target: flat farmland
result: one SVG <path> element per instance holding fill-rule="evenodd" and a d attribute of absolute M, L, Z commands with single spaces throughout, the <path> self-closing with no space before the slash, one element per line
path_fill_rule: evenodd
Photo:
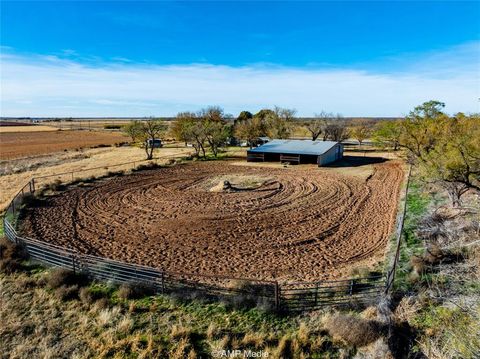
<path fill-rule="evenodd" d="M 15 132 L 6 132 L 0 133 L 0 160 L 4 160 L 32 156 L 74 149 L 103 145 L 110 145 L 129 140 L 122 134 L 117 132 L 97 131 L 80 131 L 72 130 L 58 131 L 24 132 L 19 131 Z"/>
<path fill-rule="evenodd" d="M 41 132 L 58 131 L 58 128 L 53 127 L 49 126 L 39 125 L 23 125 L 7 126 L 3 125 L 1 126 L 0 127 L 0 134 L 4 133 L 23 132 Z"/>

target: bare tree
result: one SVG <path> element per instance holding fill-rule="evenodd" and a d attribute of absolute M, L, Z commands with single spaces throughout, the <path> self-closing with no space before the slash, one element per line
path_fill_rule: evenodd
<path fill-rule="evenodd" d="M 328 139 L 337 142 L 341 142 L 345 140 L 349 137 L 349 133 L 348 128 L 346 122 L 340 114 L 337 114 L 335 118 L 328 120 L 327 124 L 325 128 L 324 136 L 324 140 Z"/>
<path fill-rule="evenodd" d="M 141 123 L 141 125 L 139 128 L 139 136 L 143 141 L 142 145 L 145 150 L 148 160 L 151 160 L 153 157 L 153 153 L 155 146 L 155 140 L 159 139 L 160 135 L 164 133 L 168 127 L 165 122 L 158 119 L 151 119 Z"/>
<path fill-rule="evenodd" d="M 317 140 L 318 137 L 323 133 L 324 133 L 327 123 L 328 119 L 332 118 L 334 116 L 331 114 L 329 114 L 324 111 L 323 111 L 318 114 L 315 114 L 315 119 L 311 120 L 306 123 L 305 127 L 310 133 L 313 141 Z"/>

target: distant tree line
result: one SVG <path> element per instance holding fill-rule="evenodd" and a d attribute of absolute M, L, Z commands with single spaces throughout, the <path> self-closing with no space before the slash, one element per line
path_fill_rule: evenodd
<path fill-rule="evenodd" d="M 124 132 L 145 149 L 147 159 L 153 159 L 153 140 L 164 137 L 168 135 L 191 146 L 195 151 L 194 155 L 203 159 L 210 153 L 215 157 L 228 145 L 240 140 L 247 143 L 250 147 L 256 146 L 260 137 L 283 139 L 291 138 L 300 128 L 313 140 L 328 140 L 340 142 L 353 138 L 361 145 L 368 139 L 378 146 L 395 150 L 406 150 L 409 161 L 418 168 L 424 180 L 441 186 L 447 191 L 454 206 L 459 206 L 463 195 L 469 190 L 480 191 L 480 118 L 478 114 L 467 115 L 460 113 L 450 116 L 443 112 L 444 104 L 438 101 L 429 101 L 413 109 L 404 119 L 379 121 L 366 119 L 345 120 L 340 114 L 334 114 L 323 111 L 308 120 L 302 120 L 295 117 L 296 110 L 278 107 L 261 110 L 255 114 L 243 110 L 236 119 L 226 113 L 219 106 L 208 107 L 197 112 L 180 112 L 170 124 L 160 119 L 152 119 L 145 121 L 132 121 L 124 127 Z"/>

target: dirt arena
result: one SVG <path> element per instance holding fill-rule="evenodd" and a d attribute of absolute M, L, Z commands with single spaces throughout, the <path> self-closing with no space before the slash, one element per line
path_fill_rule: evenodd
<path fill-rule="evenodd" d="M 30 210 L 25 219 L 23 231 L 31 237 L 76 249 L 81 252 L 152 266 L 169 271 L 205 274 L 219 274 L 237 277 L 285 280 L 311 280 L 347 276 L 354 266 L 369 264 L 382 259 L 395 222 L 398 194 L 404 174 L 401 163 L 396 160 L 373 164 L 371 174 L 365 178 L 345 175 L 338 171 L 308 166 L 281 168 L 237 166 L 227 162 L 208 162 L 188 164 L 127 175 L 82 187 L 73 188 L 59 195 L 50 197 L 45 205 Z M 223 191 L 222 186 L 224 180 L 230 181 L 234 190 Z"/>

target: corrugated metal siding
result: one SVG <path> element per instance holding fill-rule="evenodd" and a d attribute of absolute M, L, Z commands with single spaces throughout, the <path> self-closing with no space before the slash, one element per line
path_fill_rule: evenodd
<path fill-rule="evenodd" d="M 323 154 L 318 157 L 318 162 L 319 166 L 321 166 L 334 162 L 339 159 L 343 158 L 343 147 L 341 144 L 337 144 L 332 148 L 330 150 Z M 336 152 L 339 151 L 338 153 Z"/>

